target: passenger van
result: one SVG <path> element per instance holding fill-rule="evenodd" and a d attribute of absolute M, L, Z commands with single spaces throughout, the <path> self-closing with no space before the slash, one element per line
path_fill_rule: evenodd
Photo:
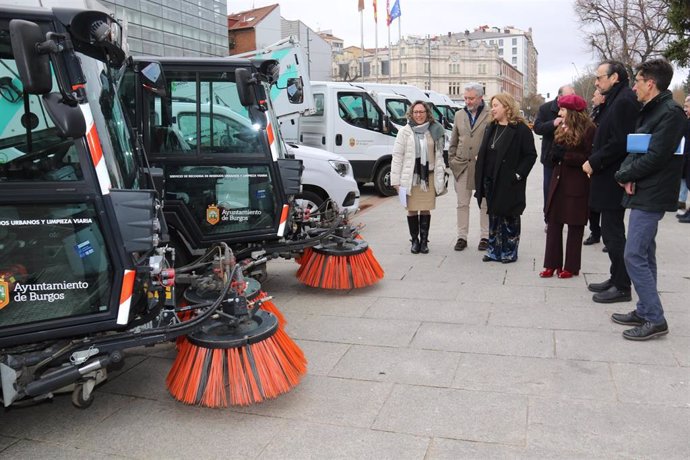
<path fill-rule="evenodd" d="M 311 81 L 311 87 L 315 104 L 315 112 L 307 116 L 302 116 L 296 124 L 283 124 L 281 131 L 289 141 L 297 130 L 297 141 L 302 144 L 320 148 L 333 152 L 346 158 L 352 166 L 355 178 L 359 185 L 372 181 L 377 192 L 385 196 L 390 196 L 396 193 L 390 184 L 390 165 L 397 129 L 369 93 L 363 89 L 349 83 L 335 82 L 319 82 Z"/>

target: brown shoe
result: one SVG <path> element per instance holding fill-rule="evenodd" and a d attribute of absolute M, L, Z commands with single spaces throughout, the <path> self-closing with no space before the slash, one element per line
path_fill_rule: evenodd
<path fill-rule="evenodd" d="M 461 238 L 459 238 L 456 243 L 454 247 L 454 250 L 457 251 L 461 251 L 467 248 L 467 242 L 465 239 Z"/>
<path fill-rule="evenodd" d="M 486 251 L 488 248 L 488 239 L 484 238 L 482 238 L 479 243 L 477 249 L 480 251 Z"/>

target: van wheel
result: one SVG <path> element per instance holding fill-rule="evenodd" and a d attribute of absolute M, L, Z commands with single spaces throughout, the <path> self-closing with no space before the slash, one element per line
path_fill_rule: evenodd
<path fill-rule="evenodd" d="M 396 195 L 396 191 L 390 184 L 391 168 L 390 163 L 386 163 L 378 169 L 374 179 L 374 184 L 376 191 L 380 194 L 384 196 L 392 196 Z"/>
<path fill-rule="evenodd" d="M 321 196 L 314 192 L 309 190 L 304 190 L 303 192 L 296 196 L 296 202 L 298 206 L 305 209 L 309 209 L 312 214 L 316 213 L 319 207 L 323 204 L 325 200 Z"/>

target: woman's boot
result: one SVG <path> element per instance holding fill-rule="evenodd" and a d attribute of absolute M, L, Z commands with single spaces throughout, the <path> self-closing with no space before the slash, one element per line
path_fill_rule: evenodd
<path fill-rule="evenodd" d="M 415 214 L 416 215 L 411 216 L 407 215 L 408 225 L 411 237 L 411 254 L 418 254 L 420 251 L 420 246 L 419 235 L 420 229 L 419 216 Z"/>
<path fill-rule="evenodd" d="M 419 216 L 420 236 L 420 243 L 419 250 L 422 254 L 426 254 L 429 252 L 428 243 L 428 239 L 430 224 L 430 214 L 422 214 Z"/>

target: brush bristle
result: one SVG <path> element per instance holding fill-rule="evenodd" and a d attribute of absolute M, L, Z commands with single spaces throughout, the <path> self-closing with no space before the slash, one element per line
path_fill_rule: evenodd
<path fill-rule="evenodd" d="M 383 278 L 384 272 L 369 247 L 364 252 L 354 255 L 340 256 L 323 254 L 313 251 L 308 261 L 302 264 L 297 273 L 297 277 L 300 281 L 308 286 L 327 289 L 337 289 L 341 290 L 371 286 Z"/>
<path fill-rule="evenodd" d="M 266 300 L 261 302 L 260 309 L 267 311 L 277 317 L 280 329 L 285 327 L 286 321 L 284 316 L 274 303 L 270 300 Z M 269 295 L 264 291 L 259 291 L 256 297 L 256 300 L 266 299 Z"/>
<path fill-rule="evenodd" d="M 185 338 L 179 346 L 179 352 L 166 380 L 167 387 L 174 398 L 188 404 L 210 407 L 227 407 L 227 404 L 245 406 L 274 398 L 293 389 L 306 372 L 306 358 L 298 346 L 280 327 L 274 335 L 262 341 L 238 348 L 220 349 L 209 349 L 198 347 Z"/>

